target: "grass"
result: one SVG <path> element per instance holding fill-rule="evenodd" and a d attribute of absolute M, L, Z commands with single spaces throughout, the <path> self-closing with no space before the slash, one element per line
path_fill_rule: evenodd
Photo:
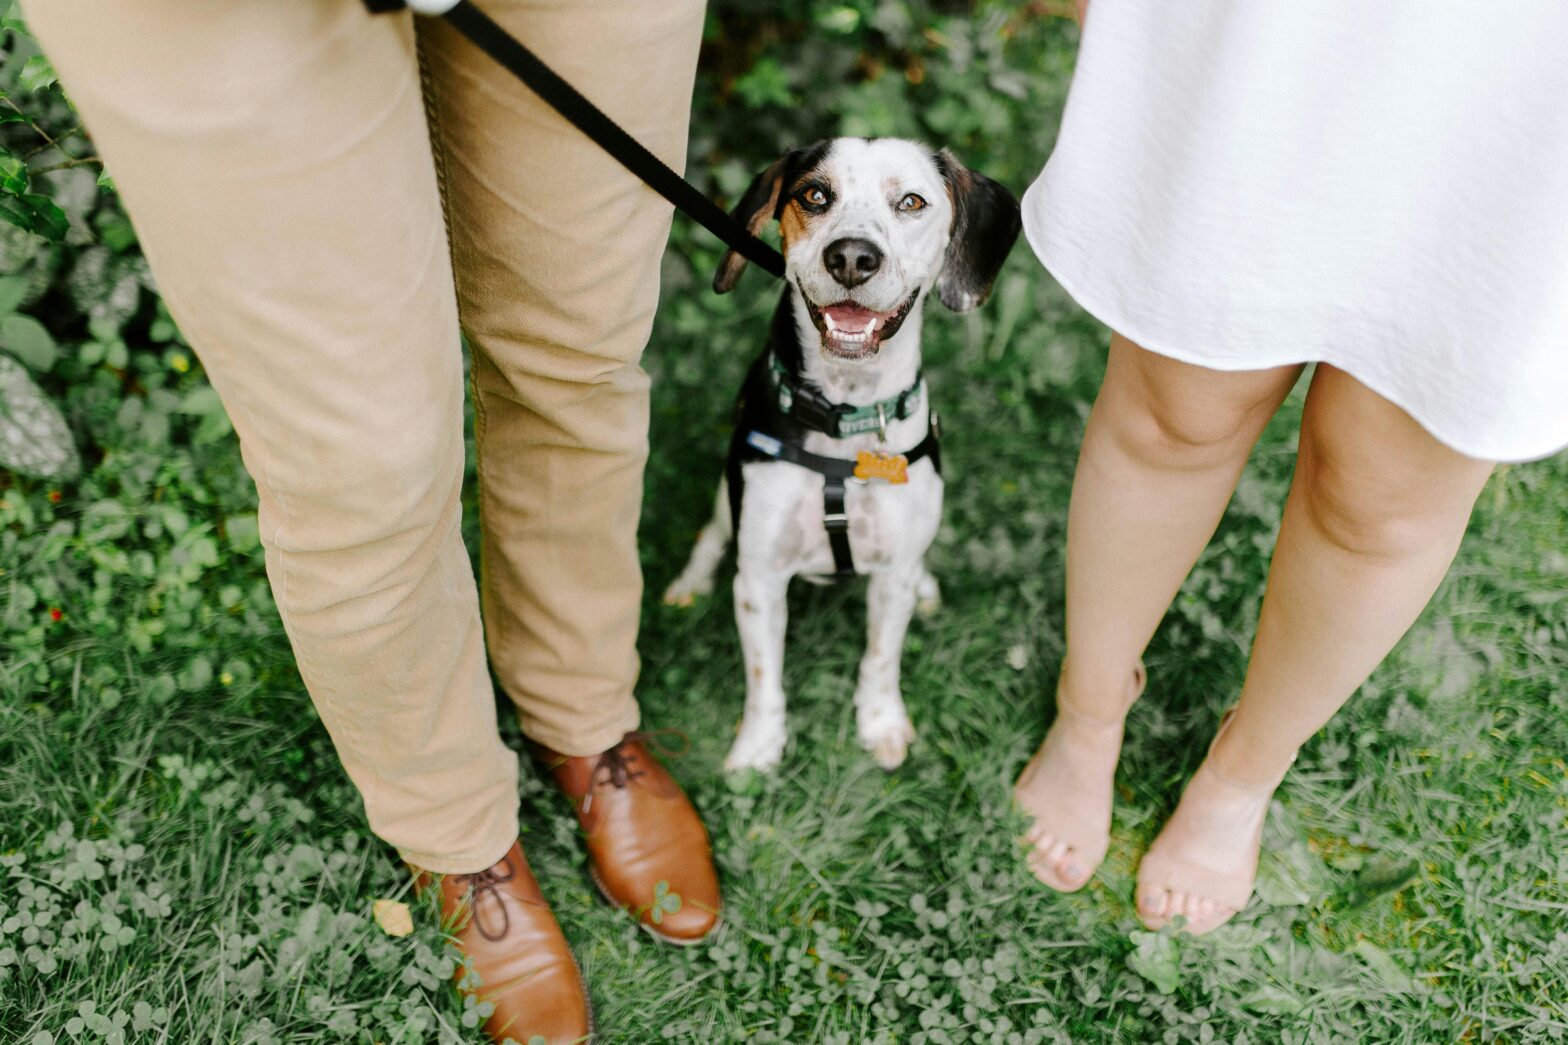
<path fill-rule="evenodd" d="M 656 605 L 711 505 L 733 392 L 765 326 L 774 290 L 753 274 L 725 300 L 705 290 L 716 252 L 679 227 L 647 367 L 655 374 L 653 448 L 642 537 L 648 586 L 640 695 L 647 725 L 686 731 L 693 746 L 673 767 L 708 819 L 726 891 L 726 927 L 708 944 L 683 951 L 658 945 L 596 898 L 568 812 L 531 771 L 522 778 L 525 845 L 583 964 L 606 1042 L 902 1043 L 1563 1041 L 1568 1021 L 1568 457 L 1500 470 L 1483 497 L 1456 565 L 1422 620 L 1344 712 L 1305 748 L 1271 815 L 1257 899 L 1230 927 L 1200 942 L 1142 932 L 1130 907 L 1133 870 L 1238 686 L 1292 460 L 1296 397 L 1265 434 L 1224 522 L 1150 648 L 1151 692 L 1133 711 L 1119 777 L 1114 848 L 1096 882 L 1071 898 L 1048 893 L 1021 868 L 1007 788 L 1044 731 L 1061 644 L 1063 523 L 1078 437 L 1102 367 L 1105 336 L 1019 248 L 987 308 L 966 318 L 930 313 L 927 368 L 947 432 L 948 514 L 932 558 L 947 600 L 939 617 L 914 624 L 905 653 L 905 695 L 920 736 L 903 768 L 883 774 L 855 744 L 850 694 L 864 631 L 860 585 L 794 591 L 787 673 L 793 742 L 776 774 L 727 779 L 719 767 L 741 709 L 742 671 L 727 590 L 685 612 Z M 143 302 L 117 316 L 125 338 L 79 319 L 53 323 L 66 347 L 51 379 L 90 458 L 87 474 L 65 487 L 0 476 L 0 1043 L 478 1042 L 477 1017 L 445 987 L 451 961 L 427 911 L 406 939 L 381 934 L 369 914 L 374 899 L 407 895 L 406 879 L 373 835 L 301 686 L 263 579 L 252 492 L 224 418 L 173 326 Z M 1011 13 L 993 5 L 991 22 L 957 14 L 931 53 L 933 77 L 868 77 L 841 92 L 802 91 L 762 112 L 702 101 L 694 156 L 748 122 L 781 138 L 841 107 L 847 130 L 903 131 L 915 111 L 969 139 L 964 158 L 1020 187 L 1045 153 L 1072 53 L 1070 33 L 1017 16 L 1041 41 L 1003 54 L 984 43 Z M 37 308 L 83 316 L 105 299 L 78 266 Z M 852 53 L 803 36 L 780 53 L 836 83 Z M 896 92 L 946 90 L 942 105 L 910 106 Z M 751 168 L 733 158 L 717 174 L 732 193 Z M 130 239 L 117 232 L 114 265 L 135 269 Z M 90 226 L 125 232 L 108 201 Z"/>
<path fill-rule="evenodd" d="M 795 591 L 787 671 L 794 742 L 776 775 L 727 779 L 718 768 L 740 710 L 742 672 L 726 594 L 686 611 L 646 607 L 642 696 L 647 724 L 689 732 L 694 744 L 674 768 L 708 817 L 726 889 L 727 925 L 712 943 L 686 951 L 657 946 L 594 896 L 567 811 L 531 773 L 524 775 L 525 842 L 590 981 L 606 1042 L 1556 1041 L 1568 1030 L 1568 817 L 1564 459 L 1504 470 L 1485 494 L 1456 567 L 1418 626 L 1350 706 L 1304 752 L 1271 817 L 1258 900 L 1230 927 L 1200 943 L 1140 931 L 1129 905 L 1133 868 L 1237 685 L 1291 459 L 1294 398 L 1266 435 L 1228 517 L 1149 652 L 1152 693 L 1134 709 L 1121 774 L 1113 855 L 1092 888 L 1065 899 L 1045 891 L 1019 866 L 1007 785 L 1042 733 L 1060 647 L 1062 534 L 1077 433 L 1101 363 L 1103 335 L 1019 252 L 987 312 L 930 323 L 930 375 L 949 430 L 950 511 L 933 559 L 948 599 L 939 617 L 913 626 L 904 688 L 920 737 L 906 766 L 887 775 L 855 745 L 850 693 L 862 637 L 860 586 Z M 377 932 L 369 903 L 405 888 L 384 847 L 373 838 L 290 666 L 286 640 L 265 605 L 258 554 L 224 558 L 250 592 L 222 614 L 245 625 L 214 657 L 248 664 L 247 683 L 181 668 L 174 692 L 104 702 L 79 688 L 36 693 L 25 665 L 68 677 L 92 643 L 54 644 L 36 661 L 11 656 L 0 704 L 5 889 L 0 895 L 0 1024 L 14 1041 L 470 1041 L 473 1020 L 441 985 L 448 964 L 429 918 L 404 941 Z M 650 594 L 673 576 L 710 502 L 730 397 L 773 293 L 752 276 L 739 311 L 716 313 L 677 263 L 649 365 L 656 375 L 652 465 L 643 535 Z M 115 650 L 127 678 L 160 677 L 156 646 Z M 197 467 L 234 469 L 232 442 L 217 441 Z M 10 562 L 12 585 L 44 567 Z"/>

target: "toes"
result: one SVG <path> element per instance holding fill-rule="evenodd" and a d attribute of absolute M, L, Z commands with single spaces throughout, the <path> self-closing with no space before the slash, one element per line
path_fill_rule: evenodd
<path fill-rule="evenodd" d="M 1082 863 L 1068 843 L 1042 830 L 1032 830 L 1027 837 L 1032 846 L 1026 857 L 1026 862 L 1031 871 L 1046 885 L 1058 891 L 1067 892 L 1075 891 L 1086 883 L 1092 872 Z"/>
<path fill-rule="evenodd" d="M 1205 909 L 1199 918 L 1194 920 L 1194 926 L 1191 931 L 1196 935 L 1203 935 L 1213 931 L 1228 922 L 1237 912 L 1233 909 L 1214 902 L 1205 900 L 1203 905 Z"/>
<path fill-rule="evenodd" d="M 1182 913 L 1190 926 L 1198 921 L 1203 903 L 1202 897 L 1192 894 L 1186 894 L 1183 898 Z"/>
<path fill-rule="evenodd" d="M 1029 856 L 1031 865 L 1048 867 L 1063 882 L 1075 888 L 1087 880 L 1091 872 L 1079 859 L 1068 843 L 1046 832 L 1037 825 L 1025 837 L 1034 850 Z"/>
<path fill-rule="evenodd" d="M 1058 878 L 1068 885 L 1077 886 L 1085 879 L 1086 873 L 1075 852 L 1068 843 L 1059 839 L 1052 839 L 1050 843 L 1042 852 L 1042 860 L 1048 863 Z"/>
<path fill-rule="evenodd" d="M 1025 837 L 1035 851 L 1030 855 L 1043 858 L 1056 843 L 1056 838 L 1044 827 L 1037 823 Z"/>
<path fill-rule="evenodd" d="M 1237 912 L 1209 898 L 1179 891 L 1150 888 L 1139 892 L 1137 899 L 1138 914 L 1147 928 L 1157 931 L 1179 917 L 1183 920 L 1179 931 L 1196 936 L 1207 934 L 1230 920 Z"/>

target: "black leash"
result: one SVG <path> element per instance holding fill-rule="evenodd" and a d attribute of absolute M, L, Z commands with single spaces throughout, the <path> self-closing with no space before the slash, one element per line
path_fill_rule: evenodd
<path fill-rule="evenodd" d="M 745 258 L 779 279 L 784 276 L 784 259 L 776 249 L 766 244 L 675 172 L 469 0 L 363 0 L 373 14 L 412 8 L 418 13 L 442 17 L 634 175 Z"/>

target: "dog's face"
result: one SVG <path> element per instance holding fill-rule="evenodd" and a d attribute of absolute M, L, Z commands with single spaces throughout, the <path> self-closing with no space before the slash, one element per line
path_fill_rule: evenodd
<path fill-rule="evenodd" d="M 846 361 L 871 359 L 933 286 L 946 306 L 963 312 L 983 302 L 1019 231 L 1018 203 L 1006 188 L 961 166 L 952 156 L 906 140 L 843 138 L 791 151 L 757 177 L 732 212 L 756 234 L 773 218 L 779 221 L 788 282 L 803 302 L 827 356 Z M 734 251 L 727 252 L 713 281 L 716 292 L 731 290 L 746 262 Z"/>

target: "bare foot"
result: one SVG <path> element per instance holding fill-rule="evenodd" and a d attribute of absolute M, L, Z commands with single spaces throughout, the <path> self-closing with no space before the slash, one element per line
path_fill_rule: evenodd
<path fill-rule="evenodd" d="M 1019 777 L 1014 789 L 1014 803 L 1034 820 L 1023 841 L 1030 846 L 1026 860 L 1032 872 L 1046 885 L 1063 893 L 1082 889 L 1102 860 L 1108 847 L 1115 768 L 1119 758 L 1125 713 L 1142 691 L 1145 679 L 1141 664 L 1132 677 L 1118 717 L 1101 719 L 1069 709 L 1058 700 L 1058 714 L 1043 743 Z"/>
<path fill-rule="evenodd" d="M 1198 936 L 1215 930 L 1246 906 L 1251 894 L 1257 870 L 1263 828 L 1276 784 L 1251 785 L 1232 780 L 1214 768 L 1212 751 L 1189 783 L 1177 807 L 1146 854 L 1138 871 L 1137 908 L 1143 924 L 1154 931 L 1181 915 L 1186 919 L 1183 930 Z"/>

